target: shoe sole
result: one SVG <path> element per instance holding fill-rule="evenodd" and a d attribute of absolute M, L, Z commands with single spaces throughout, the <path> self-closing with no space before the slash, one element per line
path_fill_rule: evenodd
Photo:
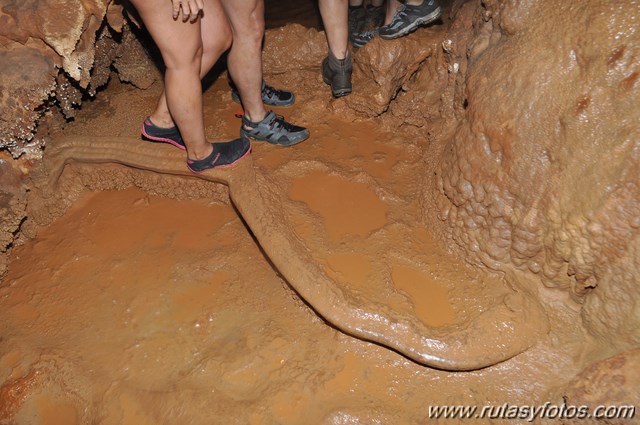
<path fill-rule="evenodd" d="M 428 24 L 438 19 L 441 15 L 441 8 L 439 7 L 431 13 L 425 16 L 418 18 L 411 24 L 399 32 L 392 35 L 388 35 L 378 34 L 382 39 L 389 40 L 399 38 L 408 34 L 416 30 L 419 26 Z"/>
<path fill-rule="evenodd" d="M 352 92 L 352 88 L 346 88 L 335 90 L 332 87 L 332 95 L 337 98 L 345 96 L 351 93 Z M 323 76 L 323 80 L 325 84 L 331 86 L 331 81 L 327 79 Z"/>
<path fill-rule="evenodd" d="M 249 149 L 240 157 L 231 163 L 212 167 L 204 170 L 199 171 L 193 170 L 187 163 L 187 167 L 189 171 L 195 174 L 199 174 L 210 170 L 224 168 L 228 168 L 233 166 L 246 157 L 251 153 L 252 149 L 250 146 Z"/>
<path fill-rule="evenodd" d="M 144 130 L 144 125 L 141 132 L 143 137 L 149 141 L 154 142 L 158 142 L 167 143 L 172 145 L 182 150 L 186 150 L 186 147 L 178 143 L 171 139 L 159 137 L 151 136 Z"/>
<path fill-rule="evenodd" d="M 242 136 L 257 142 L 262 142 L 270 144 L 275 146 L 288 147 L 293 146 L 302 142 L 306 140 L 310 137 L 309 133 L 303 138 L 297 141 L 295 141 L 289 144 L 274 143 L 269 141 L 270 140 L 256 138 L 255 136 L 249 134 L 244 132 L 241 129 L 241 136 Z"/>

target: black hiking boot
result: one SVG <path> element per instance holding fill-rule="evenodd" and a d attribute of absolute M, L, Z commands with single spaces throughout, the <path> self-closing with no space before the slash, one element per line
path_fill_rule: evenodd
<path fill-rule="evenodd" d="M 354 33 L 350 33 L 350 39 L 354 47 L 359 48 L 363 47 L 366 44 L 374 37 L 378 34 L 378 29 L 384 24 L 385 12 L 384 7 L 380 6 L 366 6 L 366 14 L 363 23 L 357 27 L 357 31 Z"/>
<path fill-rule="evenodd" d="M 363 5 L 358 6 L 349 6 L 348 25 L 349 38 L 352 43 L 357 35 L 363 32 L 367 13 L 366 7 Z"/>
<path fill-rule="evenodd" d="M 352 90 L 351 78 L 352 72 L 352 60 L 350 52 L 348 50 L 345 58 L 340 60 L 335 57 L 330 50 L 328 56 L 322 61 L 322 71 L 323 81 L 331 86 L 332 93 L 334 97 L 340 97 L 350 94 Z"/>

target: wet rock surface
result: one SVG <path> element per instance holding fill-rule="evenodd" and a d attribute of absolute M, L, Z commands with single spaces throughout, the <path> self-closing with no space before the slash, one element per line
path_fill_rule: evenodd
<path fill-rule="evenodd" d="M 295 90 L 298 105 L 279 112 L 312 130 L 312 139 L 290 150 L 255 143 L 252 162 L 204 181 L 187 175 L 181 152 L 132 139 L 162 88 L 144 70 L 153 69 L 139 48 L 117 68 L 123 80 L 136 80 L 145 91 L 111 82 L 104 96 L 75 113 L 76 122 L 51 135 L 43 167 L 32 172 L 28 205 L 20 179 L 9 178 L 2 232 L 3 251 L 12 246 L 14 234 L 35 239 L 12 249 L 11 265 L 0 285 L 4 322 L 0 376 L 1 414 L 20 424 L 55 413 L 73 424 L 104 417 L 107 423 L 154 423 L 187 419 L 191 423 L 207 423 L 202 406 L 213 406 L 226 423 L 356 423 L 426 423 L 428 404 L 535 403 L 558 399 L 578 403 L 632 403 L 639 398 L 634 366 L 638 342 L 638 102 L 637 2 L 595 3 L 586 8 L 551 0 L 531 2 L 475 1 L 447 3 L 443 22 L 391 43 L 376 39 L 355 54 L 354 95 L 333 100 L 317 69 L 326 49 L 323 33 L 296 24 L 268 31 L 265 44 L 265 75 L 270 84 Z M 239 125 L 224 77 L 205 93 L 206 131 L 212 140 L 236 137 Z M 111 65 L 120 47 L 136 41 L 111 33 L 96 40 L 95 61 Z M 227 204 L 229 196 L 262 248 L 262 254 Z M 117 11 L 104 9 L 111 29 L 118 33 L 125 24 Z M 89 196 L 85 191 L 131 188 L 144 189 Z M 185 230 L 172 217 L 199 217 Z M 47 256 L 45 267 L 27 272 L 29 264 Z M 49 87 L 43 76 L 41 90 L 60 90 L 63 79 Z M 460 374 L 420 366 L 457 370 L 487 368 Z M 95 72 L 96 85 L 108 82 L 107 74 Z M 110 131 L 95 139 L 96 123 Z M 53 68 L 61 66 L 58 51 L 50 58 Z M 67 305 L 81 305 L 72 321 Z M 81 232 L 76 245 L 64 236 Z M 206 223 L 204 238 L 193 223 Z"/>
<path fill-rule="evenodd" d="M 7 262 L 6 250 L 12 246 L 19 231 L 20 226 L 26 214 L 27 191 L 23 175 L 17 167 L 14 167 L 13 161 L 7 156 L 0 156 L 0 275 L 5 274 L 7 267 Z"/>
<path fill-rule="evenodd" d="M 601 423 L 614 424 L 635 423 L 637 414 L 632 416 L 634 406 L 637 412 L 637 407 L 640 403 L 640 395 L 637 389 L 640 384 L 640 349 L 633 349 L 599 361 L 586 368 L 564 387 L 556 391 L 558 398 L 562 397 L 565 403 L 575 406 L 587 406 L 590 412 L 601 417 L 584 419 L 584 423 L 595 424 Z M 620 407 L 618 417 L 616 417 L 616 407 Z M 572 423 L 568 419 L 565 423 Z"/>
<path fill-rule="evenodd" d="M 50 119 L 51 110 L 61 110 L 66 118 L 72 118 L 84 100 L 95 95 L 97 89 L 105 85 L 110 75 L 112 64 L 120 71 L 123 80 L 142 87 L 147 87 L 160 76 L 136 38 L 131 37 L 129 27 L 124 18 L 122 5 L 108 0 L 82 1 L 72 0 L 24 1 L 4 1 L 0 9 L 0 103 L 3 113 L 0 117 L 0 148 L 8 150 L 15 158 L 24 154 L 34 158 L 40 157 L 47 133 L 38 135 L 38 126 Z"/>
<path fill-rule="evenodd" d="M 632 347 L 638 344 L 636 308 L 638 293 L 631 281 L 637 282 L 637 258 L 640 175 L 637 171 L 640 110 L 637 106 L 640 90 L 637 82 L 639 37 L 635 13 L 637 3 L 594 4 L 585 9 L 561 2 L 539 1 L 520 5 L 498 2 L 485 3 L 474 23 L 479 35 L 468 48 L 465 83 L 465 115 L 457 127 L 437 170 L 439 190 L 444 197 L 439 201 L 440 216 L 450 225 L 450 234 L 464 250 L 466 258 L 497 270 L 514 267 L 534 273 L 547 285 L 566 289 L 584 304 L 583 317 L 591 332 L 617 347 Z M 620 292 L 625 294 L 626 301 L 619 300 Z M 544 13 L 552 8 L 558 13 Z"/>

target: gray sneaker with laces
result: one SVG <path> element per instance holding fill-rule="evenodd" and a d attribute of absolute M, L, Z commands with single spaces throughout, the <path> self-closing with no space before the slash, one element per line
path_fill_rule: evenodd
<path fill-rule="evenodd" d="M 306 128 L 291 124 L 284 120 L 284 118 L 270 111 L 261 122 L 251 122 L 244 116 L 242 117 L 241 136 L 253 139 L 259 141 L 265 141 L 269 143 L 284 146 L 291 146 L 306 140 L 310 134 Z"/>
<path fill-rule="evenodd" d="M 432 22 L 439 18 L 441 14 L 441 8 L 437 0 L 423 0 L 422 4 L 417 6 L 406 4 L 401 5 L 389 24 L 379 28 L 378 33 L 381 38 L 386 39 L 393 39 L 401 37 L 408 34 L 416 29 L 421 25 L 424 25 Z"/>
<path fill-rule="evenodd" d="M 383 25 L 385 16 L 385 12 L 382 6 L 377 7 L 373 6 L 365 6 L 365 16 L 359 24 L 354 29 L 354 31 L 350 31 L 350 39 L 354 47 L 361 48 L 377 35 L 379 27 Z"/>
<path fill-rule="evenodd" d="M 293 105 L 295 102 L 295 95 L 291 92 L 287 90 L 277 89 L 269 85 L 263 80 L 261 94 L 263 103 L 270 106 L 284 107 Z M 234 102 L 241 103 L 240 96 L 236 88 L 232 86 L 232 91 L 231 95 Z"/>

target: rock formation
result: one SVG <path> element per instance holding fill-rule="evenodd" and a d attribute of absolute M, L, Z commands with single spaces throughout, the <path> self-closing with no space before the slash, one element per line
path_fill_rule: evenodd
<path fill-rule="evenodd" d="M 621 358 L 636 358 L 640 335 L 640 236 L 640 40 L 638 0 L 578 3 L 555 0 L 475 0 L 453 2 L 447 9 L 444 26 L 425 30 L 404 39 L 388 42 L 375 39 L 354 55 L 356 91 L 342 102 L 314 101 L 307 108 L 325 107 L 344 113 L 355 120 L 379 116 L 381 127 L 397 129 L 420 141 L 425 165 L 420 195 L 427 224 L 469 263 L 494 270 L 526 275 L 541 285 L 524 284 L 516 289 L 540 299 L 552 294 L 569 295 L 575 308 L 580 310 L 583 328 L 594 341 L 595 357 L 602 358 L 630 351 Z M 72 117 L 74 108 L 107 81 L 112 63 L 121 77 L 143 87 L 149 84 L 147 73 L 134 70 L 151 66 L 123 20 L 121 8 L 110 2 L 45 1 L 10 2 L 1 8 L 0 23 L 1 104 L 8 113 L 0 117 L 0 146 L 17 158 L 24 153 L 38 153 L 46 139 L 35 128 L 52 107 L 59 107 L 66 117 Z M 276 74 L 291 66 L 306 69 L 317 67 L 325 48 L 322 34 L 296 25 L 268 32 L 265 54 L 265 71 Z M 10 247 L 24 218 L 24 190 L 18 172 L 5 171 L 0 199 L 4 219 L 0 220 L 0 252 Z M 614 358 L 585 371 L 565 392 L 576 399 L 588 398 L 580 388 L 593 376 L 601 380 L 600 368 L 616 368 L 620 358 Z M 72 11 L 52 21 L 53 10 Z"/>
<path fill-rule="evenodd" d="M 145 88 L 159 75 L 149 63 L 149 59 L 137 39 L 132 36 L 123 14 L 123 7 L 118 3 L 108 0 L 78 1 L 74 0 L 20 1 L 4 1 L 0 11 L 0 72 L 2 76 L 0 87 L 0 103 L 3 113 L 0 119 L 0 148 L 6 149 L 15 157 L 25 154 L 39 156 L 46 134 L 37 135 L 37 127 L 54 108 L 59 108 L 68 119 L 73 117 L 75 108 L 80 107 L 84 98 L 95 96 L 96 90 L 108 82 L 112 64 L 119 72 L 123 80 Z"/>
<path fill-rule="evenodd" d="M 636 23 L 638 2 L 590 2 L 586 8 L 560 1 L 505 2 L 485 1 L 478 7 L 472 25 L 478 36 L 467 46 L 454 47 L 451 60 L 460 62 L 464 71 L 464 113 L 445 149 L 437 171 L 439 213 L 468 260 L 498 270 L 516 268 L 537 275 L 546 286 L 564 288 L 582 305 L 582 318 L 590 332 L 612 346 L 627 349 L 640 343 L 638 308 L 640 185 L 640 145 L 640 81 L 640 33 Z"/>

